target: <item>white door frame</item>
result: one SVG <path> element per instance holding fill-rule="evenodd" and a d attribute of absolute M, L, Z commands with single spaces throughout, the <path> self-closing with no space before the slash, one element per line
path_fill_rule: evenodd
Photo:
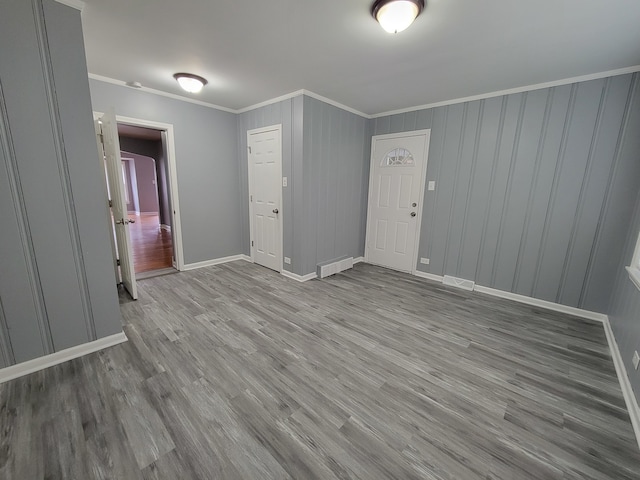
<path fill-rule="evenodd" d="M 253 167 L 250 160 L 248 151 L 250 142 L 251 135 L 277 130 L 280 139 L 280 157 L 278 177 L 279 181 L 278 189 L 279 195 L 278 204 L 279 202 L 279 212 L 278 216 L 280 235 L 280 241 L 278 259 L 279 271 L 277 272 L 282 273 L 283 269 L 283 253 L 284 247 L 283 228 L 284 218 L 282 187 L 282 124 L 275 125 L 249 130 L 247 132 L 247 154 L 248 176 L 248 191 L 249 195 L 248 199 L 249 207 L 250 233 L 250 243 L 254 237 L 253 216 L 252 188 L 253 172 Z M 250 258 L 252 263 L 254 263 L 254 254 L 255 246 L 250 244 Z"/>
<path fill-rule="evenodd" d="M 369 179 L 369 191 L 367 209 L 367 219 L 365 243 L 365 262 L 369 262 L 369 243 L 371 216 L 371 207 L 374 177 L 374 162 L 375 144 L 377 140 L 382 140 L 424 135 L 425 139 L 424 161 L 422 167 L 419 200 L 417 210 L 417 222 L 415 236 L 415 242 L 411 274 L 415 275 L 417 271 L 417 267 L 424 202 L 424 198 L 430 139 L 431 129 L 419 130 L 380 135 L 376 135 L 372 137 L 371 146 L 370 172 Z"/>
<path fill-rule="evenodd" d="M 172 220 L 172 235 L 174 240 L 175 268 L 180 271 L 184 269 L 184 255 L 183 251 L 180 214 L 178 191 L 174 130 L 173 124 L 162 123 L 149 120 L 116 115 L 116 123 L 129 125 L 165 131 L 167 140 L 167 156 L 170 197 Z M 94 120 L 103 114 L 99 112 L 94 112 Z"/>

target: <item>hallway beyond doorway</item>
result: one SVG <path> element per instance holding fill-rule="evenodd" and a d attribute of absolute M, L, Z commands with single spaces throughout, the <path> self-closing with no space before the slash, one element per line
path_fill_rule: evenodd
<path fill-rule="evenodd" d="M 142 216 L 129 215 L 129 218 L 136 221 L 129 225 L 132 245 L 135 273 L 139 273 L 168 268 L 172 267 L 173 248 L 171 231 L 160 228 L 159 215 L 140 215 Z"/>

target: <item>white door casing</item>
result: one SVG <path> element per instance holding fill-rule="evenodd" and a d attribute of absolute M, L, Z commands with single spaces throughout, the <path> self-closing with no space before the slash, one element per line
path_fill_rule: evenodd
<path fill-rule="evenodd" d="M 415 273 L 416 269 L 428 153 L 430 130 L 423 130 L 396 134 L 373 136 L 372 143 L 365 257 L 367 262 L 401 271 Z"/>
<path fill-rule="evenodd" d="M 116 123 L 142 127 L 161 131 L 165 141 L 166 147 L 166 157 L 168 165 L 169 197 L 172 222 L 171 230 L 174 252 L 174 267 L 178 270 L 184 269 L 184 257 L 182 244 L 181 223 L 178 189 L 176 157 L 174 130 L 173 125 L 144 119 L 116 115 Z M 94 112 L 94 119 L 100 118 L 103 114 L 99 112 Z"/>
<path fill-rule="evenodd" d="M 129 228 L 129 222 L 125 198 L 124 181 L 122 174 L 122 165 L 115 113 L 111 110 L 100 117 L 97 121 L 96 129 L 101 133 L 101 145 L 103 149 L 102 153 L 106 162 L 107 177 L 115 232 L 121 279 L 124 286 L 134 300 L 138 298 Z"/>
<path fill-rule="evenodd" d="M 251 253 L 252 261 L 278 272 L 282 271 L 282 168 L 281 125 L 247 131 L 249 186 L 249 198 Z"/>

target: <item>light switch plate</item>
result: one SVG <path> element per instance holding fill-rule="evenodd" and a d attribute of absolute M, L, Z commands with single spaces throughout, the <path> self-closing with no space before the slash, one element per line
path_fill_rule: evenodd
<path fill-rule="evenodd" d="M 633 365 L 635 370 L 637 370 L 639 366 L 640 362 L 640 356 L 638 353 L 638 351 L 635 351 L 633 357 Z"/>
<path fill-rule="evenodd" d="M 435 189 L 435 181 L 429 181 L 428 184 L 428 190 L 430 191 L 434 191 Z"/>
<path fill-rule="evenodd" d="M 291 264 L 291 259 L 288 257 L 284 257 L 284 263 L 287 264 Z"/>
<path fill-rule="evenodd" d="M 422 264 L 429 265 L 430 263 L 430 259 L 426 258 L 420 258 L 420 263 Z"/>
<path fill-rule="evenodd" d="M 282 181 L 282 185 L 283 187 L 287 187 L 288 185 L 288 181 L 287 177 L 283 177 Z"/>

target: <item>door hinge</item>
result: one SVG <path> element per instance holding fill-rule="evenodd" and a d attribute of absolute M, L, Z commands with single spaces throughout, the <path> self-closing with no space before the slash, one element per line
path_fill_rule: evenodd
<path fill-rule="evenodd" d="M 252 147 L 250 146 L 248 146 L 249 153 L 251 154 L 252 152 Z"/>
<path fill-rule="evenodd" d="M 110 207 L 112 207 L 113 206 L 112 201 L 110 198 L 108 202 L 109 206 Z"/>
<path fill-rule="evenodd" d="M 252 200 L 253 198 L 252 194 L 251 196 L 250 194 L 250 202 L 254 201 Z"/>
<path fill-rule="evenodd" d="M 254 241 L 251 241 L 251 245 L 253 248 L 254 244 Z"/>
<path fill-rule="evenodd" d="M 117 266 L 119 266 L 121 265 L 120 259 L 118 259 L 116 260 Z"/>

